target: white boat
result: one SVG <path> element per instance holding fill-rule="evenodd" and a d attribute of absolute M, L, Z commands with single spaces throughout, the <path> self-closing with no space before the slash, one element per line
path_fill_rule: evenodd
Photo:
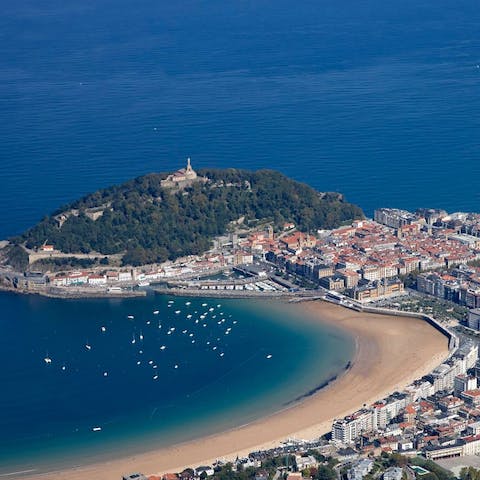
<path fill-rule="evenodd" d="M 153 376 L 153 380 L 157 380 L 158 379 L 158 375 L 154 375 L 156 376 Z"/>
<path fill-rule="evenodd" d="M 106 331 L 106 327 L 105 326 L 101 326 L 101 331 L 104 332 Z"/>
<path fill-rule="evenodd" d="M 134 315 L 128 315 L 127 318 L 130 319 L 134 319 Z"/>
<path fill-rule="evenodd" d="M 272 358 L 272 354 L 269 354 L 265 357 L 268 359 Z"/>
<path fill-rule="evenodd" d="M 140 287 L 150 286 L 150 282 L 148 281 L 141 281 L 136 284 Z"/>
<path fill-rule="evenodd" d="M 85 343 L 85 348 L 90 351 L 92 347 L 87 343 L 86 345 Z"/>
<path fill-rule="evenodd" d="M 135 334 L 132 334 L 132 339 L 131 343 L 134 344 L 136 343 Z"/>
<path fill-rule="evenodd" d="M 52 361 L 52 359 L 51 358 L 47 356 L 47 357 L 44 358 L 44 360 L 46 364 L 50 364 Z"/>
<path fill-rule="evenodd" d="M 97 426 L 95 427 L 93 427 L 92 430 L 94 432 L 98 432 L 102 430 L 102 428 Z"/>
<path fill-rule="evenodd" d="M 154 315 L 158 315 L 159 314 L 159 310 L 154 310 L 153 313 Z"/>
<path fill-rule="evenodd" d="M 161 349 L 162 351 L 166 349 L 166 347 L 167 346 L 163 345 L 160 347 L 160 351 Z"/>
<path fill-rule="evenodd" d="M 144 338 L 142 332 L 140 332 L 139 338 L 142 342 Z"/>

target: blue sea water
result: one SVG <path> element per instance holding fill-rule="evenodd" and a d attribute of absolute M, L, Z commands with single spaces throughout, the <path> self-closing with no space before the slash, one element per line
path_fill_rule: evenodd
<path fill-rule="evenodd" d="M 2 393 L 0 400 L 0 475 L 32 469 L 39 472 L 152 449 L 238 426 L 287 407 L 343 371 L 352 357 L 354 341 L 333 328 L 307 321 L 299 315 L 273 304 L 269 306 L 245 301 L 173 298 L 151 294 L 147 298 L 127 299 L 63 300 L 3 293 L 0 297 L 0 352 Z"/>
<path fill-rule="evenodd" d="M 318 189 L 340 191 L 370 214 L 380 205 L 413 209 L 421 206 L 480 211 L 477 181 L 480 171 L 480 10 L 475 0 L 342 0 L 236 0 L 130 1 L 124 0 L 20 0 L 2 3 L 0 22 L 0 239 L 17 234 L 66 202 L 88 192 L 153 171 L 171 171 L 181 166 L 188 155 L 196 167 L 275 168 Z M 126 320 L 127 311 L 141 312 L 137 321 L 145 322 L 156 305 L 170 313 L 164 299 L 71 302 L 0 295 L 1 371 L 0 431 L 8 432 L 13 441 L 0 440 L 0 459 L 24 466 L 24 452 L 39 452 L 36 458 L 68 458 L 64 446 L 73 443 L 87 452 L 101 438 L 105 453 L 132 434 L 132 449 L 138 437 L 155 439 L 168 427 L 173 439 L 186 434 L 179 423 L 166 426 L 156 414 L 172 401 L 185 420 L 197 418 L 197 433 L 212 427 L 214 409 L 218 413 L 214 423 L 228 428 L 230 415 L 221 410 L 222 399 L 213 408 L 200 384 L 215 386 L 215 381 L 225 382 L 225 394 L 237 399 L 235 418 L 245 420 L 274 409 L 318 381 L 310 377 L 290 382 L 292 373 L 305 372 L 306 365 L 316 361 L 320 372 L 331 365 L 310 356 L 315 341 L 328 353 L 332 340 L 324 331 L 309 337 L 305 326 L 293 330 L 250 304 L 232 302 L 227 309 L 238 318 L 238 328 L 232 330 L 231 357 L 223 356 L 226 377 L 208 378 L 210 356 L 203 356 L 196 371 L 192 347 L 181 357 L 162 364 L 165 390 L 158 391 L 143 369 L 138 375 L 130 344 L 132 331 L 141 327 Z M 258 360 L 272 344 L 281 349 L 272 362 L 247 363 L 232 383 L 229 373 L 244 349 Z M 100 437 L 93 437 L 87 426 L 110 421 Z M 181 368 L 172 371 L 170 362 L 189 362 L 192 370 Z M 194 392 L 197 411 L 181 401 Z M 144 323 L 145 342 L 159 345 Z M 99 327 L 106 323 L 110 336 L 102 336 Z M 47 354 L 55 360 L 49 367 L 42 360 Z M 68 362 L 68 370 L 59 370 L 60 362 Z M 258 374 L 248 389 L 250 373 Z M 274 382 L 267 369 L 274 368 Z"/>
<path fill-rule="evenodd" d="M 170 171 L 183 165 L 186 156 L 192 157 L 194 167 L 276 168 L 321 190 L 339 190 L 370 214 L 378 206 L 406 207 L 435 206 L 453 210 L 480 210 L 478 189 L 475 180 L 479 175 L 480 91 L 480 13 L 477 0 L 298 0 L 182 0 L 174 2 L 146 0 L 136 2 L 125 0 L 21 0 L 3 3 L 0 18 L 0 238 L 18 233 L 60 205 L 88 192 L 152 171 Z"/>

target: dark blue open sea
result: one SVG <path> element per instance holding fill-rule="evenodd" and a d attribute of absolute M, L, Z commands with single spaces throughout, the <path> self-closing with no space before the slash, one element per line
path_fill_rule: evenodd
<path fill-rule="evenodd" d="M 190 156 L 194 167 L 274 168 L 321 190 L 338 190 L 371 215 L 376 206 L 439 207 L 449 210 L 480 211 L 478 180 L 480 171 L 480 11 L 477 0 L 275 0 L 114 0 L 19 0 L 1 3 L 0 25 L 0 239 L 17 234 L 59 206 L 85 193 L 150 172 L 175 170 Z M 19 467 L 71 464 L 96 452 L 105 457 L 124 447 L 130 450 L 221 429 L 272 411 L 314 387 L 351 356 L 350 342 L 334 333 L 315 329 L 307 321 L 289 322 L 275 311 L 245 302 L 211 302 L 206 328 L 191 322 L 202 311 L 201 300 L 174 300 L 182 305 L 169 308 L 166 298 L 152 296 L 141 300 L 63 301 L 1 294 L 0 299 L 0 433 L 0 472 Z M 176 326 L 169 347 L 161 352 L 166 327 Z M 226 350 L 222 358 L 207 348 L 213 338 Z M 161 310 L 162 330 L 153 324 L 153 309 Z M 218 325 L 213 317 L 221 307 L 227 323 Z M 149 360 L 157 363 L 158 381 L 154 376 Z M 143 355 L 138 346 L 140 331 L 144 337 Z M 103 427 L 98 436 L 90 430 L 95 425 Z"/>

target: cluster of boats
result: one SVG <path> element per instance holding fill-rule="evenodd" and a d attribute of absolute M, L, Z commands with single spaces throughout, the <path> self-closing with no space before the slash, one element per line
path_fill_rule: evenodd
<path fill-rule="evenodd" d="M 163 357 L 162 353 L 168 349 L 168 338 L 174 335 L 184 338 L 183 342 L 196 343 L 202 350 L 211 352 L 221 358 L 225 357 L 225 347 L 229 345 L 221 338 L 231 334 L 237 322 L 232 316 L 224 313 L 221 308 L 221 304 L 211 305 L 203 302 L 200 307 L 191 307 L 191 301 L 186 301 L 183 307 L 171 299 L 166 305 L 167 309 L 172 309 L 170 316 L 167 312 L 160 318 L 160 310 L 153 310 L 152 314 L 157 320 L 151 317 L 149 319 L 139 318 L 137 314 L 128 314 L 127 318 L 133 326 L 131 345 L 135 349 L 133 354 L 137 367 L 146 368 L 154 382 L 160 379 L 159 367 L 162 363 L 168 367 L 162 360 L 170 357 Z M 83 346 L 88 353 L 93 350 L 93 346 L 87 341 Z M 177 370 L 181 367 L 181 363 L 169 363 L 171 369 Z M 45 364 L 52 365 L 53 359 L 47 354 L 44 359 Z M 100 325 L 100 334 L 108 334 L 106 325 Z M 108 370 L 102 370 L 101 375 L 105 378 L 109 376 Z M 175 350 L 182 342 L 170 342 Z M 93 427 L 92 432 L 101 432 L 101 427 Z M 273 356 L 270 352 L 265 358 L 269 360 Z M 61 370 L 65 372 L 66 366 L 61 364 Z M 181 316 L 182 310 L 186 309 L 184 318 Z"/>

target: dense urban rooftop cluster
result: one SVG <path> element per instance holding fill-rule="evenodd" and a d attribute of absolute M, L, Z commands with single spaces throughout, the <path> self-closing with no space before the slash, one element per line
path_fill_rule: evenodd
<path fill-rule="evenodd" d="M 366 301 L 389 295 L 400 294 L 403 290 L 403 278 L 409 274 L 439 269 L 444 270 L 474 262 L 480 258 L 480 238 L 476 236 L 480 231 L 473 228 L 473 221 L 478 222 L 479 215 L 454 215 L 455 221 L 447 221 L 450 217 L 436 211 L 440 215 L 437 219 L 431 211 L 420 211 L 416 214 L 394 209 L 380 209 L 375 212 L 375 221 L 355 221 L 349 226 L 327 231 L 318 231 L 318 238 L 298 232 L 287 236 L 280 236 L 266 254 L 267 259 L 290 271 L 308 278 L 331 290 L 344 291 L 356 300 Z M 251 247 L 256 248 L 257 244 L 253 239 Z"/>
<path fill-rule="evenodd" d="M 406 279 L 416 277 L 419 291 L 457 302 L 472 308 L 480 307 L 480 269 L 475 266 L 480 258 L 480 214 L 451 214 L 437 210 L 420 210 L 415 213 L 394 209 L 380 209 L 375 211 L 375 220 L 357 220 L 349 225 L 331 230 L 320 230 L 307 233 L 300 231 L 294 223 L 286 222 L 275 231 L 271 223 L 265 222 L 256 228 L 239 227 L 235 232 L 216 237 L 208 253 L 180 258 L 173 262 L 142 267 L 117 269 L 94 268 L 88 271 L 68 271 L 62 274 L 52 273 L 41 278 L 55 287 L 86 285 L 96 288 L 118 284 L 133 285 L 137 283 L 161 282 L 173 277 L 200 277 L 217 270 L 243 265 L 249 265 L 266 260 L 277 267 L 277 273 L 304 279 L 309 287 L 321 286 L 331 291 L 341 292 L 362 303 L 402 294 Z M 44 245 L 34 257 L 54 258 L 58 253 L 52 245 Z M 22 278 L 23 284 L 37 285 L 41 283 L 38 277 Z M 233 287 L 245 290 L 252 288 L 245 285 Z M 281 283 L 281 289 L 290 285 Z"/>
<path fill-rule="evenodd" d="M 467 341 L 444 363 L 440 365 L 428 375 L 408 386 L 402 392 L 398 392 L 333 423 L 332 432 L 332 442 L 339 446 L 349 446 L 363 452 L 373 451 L 378 447 L 384 452 L 400 452 L 406 455 L 415 456 L 422 453 L 427 459 L 447 458 L 456 456 L 480 454 L 480 390 L 477 386 L 480 375 L 480 365 L 478 361 L 478 345 Z"/>

